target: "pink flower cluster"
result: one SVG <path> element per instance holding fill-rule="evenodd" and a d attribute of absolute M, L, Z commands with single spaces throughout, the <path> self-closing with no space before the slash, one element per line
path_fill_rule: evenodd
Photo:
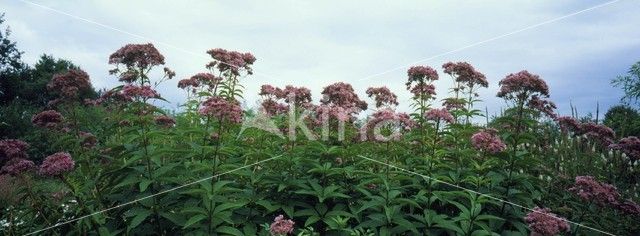
<path fill-rule="evenodd" d="M 86 91 L 91 89 L 91 84 L 88 73 L 78 69 L 72 69 L 64 73 L 55 74 L 51 80 L 47 85 L 47 89 L 59 95 L 65 99 L 73 99 L 78 97 L 80 92 Z"/>
<path fill-rule="evenodd" d="M 143 99 L 158 98 L 160 97 L 159 93 L 149 86 L 145 85 L 146 86 L 141 86 L 129 84 L 127 84 L 122 88 L 121 93 L 124 98 L 128 100 L 135 99 L 133 98 Z"/>
<path fill-rule="evenodd" d="M 532 212 L 528 213 L 524 219 L 529 225 L 530 230 L 532 231 L 531 236 L 554 236 L 559 234 L 563 232 L 570 232 L 570 226 L 566 220 L 566 219 L 557 216 L 556 214 L 552 213 L 550 209 L 546 208 L 535 207 Z"/>
<path fill-rule="evenodd" d="M 308 88 L 302 87 L 295 87 L 290 85 L 286 85 L 282 92 L 278 98 L 284 99 L 285 102 L 290 104 L 292 103 L 298 106 L 307 108 L 310 107 L 312 99 L 311 96 L 311 92 Z"/>
<path fill-rule="evenodd" d="M 159 116 L 154 117 L 154 122 L 158 125 L 167 128 L 173 127 L 177 121 L 173 118 L 165 115 L 161 115 Z"/>
<path fill-rule="evenodd" d="M 630 199 L 628 199 L 624 201 L 617 206 L 618 209 L 628 214 L 633 215 L 640 215 L 640 205 L 639 205 Z"/>
<path fill-rule="evenodd" d="M 574 118 L 567 116 L 559 116 L 561 117 L 556 117 L 555 120 L 558 124 L 560 128 L 563 133 L 571 132 L 578 133 L 580 129 L 580 122 Z"/>
<path fill-rule="evenodd" d="M 200 86 L 200 82 L 198 80 L 194 80 L 192 76 L 191 78 L 183 79 L 179 81 L 177 87 L 181 89 L 190 89 L 188 88 L 194 89 Z M 195 93 L 195 90 L 194 91 Z"/>
<path fill-rule="evenodd" d="M 393 93 L 385 86 L 381 87 L 377 88 L 371 87 L 366 90 L 366 94 L 370 97 L 373 97 L 376 102 L 376 107 L 379 108 L 385 105 L 390 106 L 395 106 L 399 105 L 398 101 L 397 100 L 397 96 Z"/>
<path fill-rule="evenodd" d="M 285 104 L 280 103 L 273 99 L 265 99 L 261 104 L 262 109 L 267 115 L 271 116 L 284 114 L 288 112 L 289 110 L 289 106 Z"/>
<path fill-rule="evenodd" d="M 474 147 L 479 150 L 494 154 L 504 151 L 506 148 L 506 146 L 497 134 L 497 130 L 489 128 L 476 133 L 471 136 L 471 142 Z"/>
<path fill-rule="evenodd" d="M 207 68 L 212 68 L 217 66 L 218 70 L 222 72 L 230 71 L 233 75 L 240 75 L 240 69 L 245 69 L 249 75 L 253 73 L 251 66 L 257 59 L 250 53 L 242 53 L 234 51 L 229 51 L 219 48 L 215 48 L 217 49 L 212 49 L 206 52 L 216 61 L 210 62 L 207 66 Z"/>
<path fill-rule="evenodd" d="M 485 75 L 479 72 L 470 64 L 466 62 L 448 62 L 442 65 L 444 72 L 454 77 L 456 82 L 464 83 L 470 88 L 476 86 L 474 85 L 479 85 L 483 87 L 488 87 L 488 82 Z"/>
<path fill-rule="evenodd" d="M 535 95 L 528 101 L 528 102 L 527 106 L 544 114 L 549 117 L 553 119 L 555 119 L 557 116 L 554 110 L 557 109 L 556 104 L 546 99 L 542 99 Z"/>
<path fill-rule="evenodd" d="M 27 149 L 29 148 L 29 144 L 21 140 L 13 139 L 5 139 L 0 141 L 0 162 L 7 161 L 13 159 L 27 158 Z"/>
<path fill-rule="evenodd" d="M 70 154 L 65 152 L 59 152 L 49 156 L 45 158 L 40 167 L 39 172 L 41 175 L 55 177 L 60 176 L 65 173 L 73 170 L 75 166 L 75 163 Z"/>
<path fill-rule="evenodd" d="M 598 142 L 601 146 L 607 147 L 612 144 L 615 137 L 615 132 L 610 128 L 604 125 L 600 124 L 596 124 L 592 122 L 588 122 L 580 124 L 580 133 L 578 134 L 584 135 Z"/>
<path fill-rule="evenodd" d="M 576 194 L 585 201 L 593 202 L 601 206 L 611 205 L 615 206 L 618 205 L 618 200 L 621 196 L 618 192 L 615 186 L 608 184 L 599 182 L 592 176 L 576 176 L 574 185 L 567 190 Z"/>
<path fill-rule="evenodd" d="M 30 145 L 23 141 L 14 139 L 6 139 L 4 140 L 0 140 L 0 166 L 2 166 L 0 173 L 5 173 L 11 175 L 18 175 L 26 171 L 33 169 L 35 165 L 32 161 L 26 159 L 28 158 L 27 150 Z"/>
<path fill-rule="evenodd" d="M 333 106 L 321 104 L 312 108 L 315 114 L 315 119 L 314 121 L 316 125 L 319 125 L 329 121 L 333 118 L 341 122 L 346 122 L 351 121 L 356 118 L 352 114 L 358 113 L 351 109 L 346 109 L 342 107 L 338 106 Z"/>
<path fill-rule="evenodd" d="M 292 103 L 296 107 L 308 108 L 312 107 L 311 101 L 312 101 L 311 95 L 311 91 L 307 88 L 303 87 L 295 87 L 291 85 L 288 85 L 283 89 L 269 85 L 262 85 L 259 95 L 266 97 L 261 106 L 268 115 L 274 115 L 286 113 L 291 105 Z M 288 104 L 283 104 L 278 101 L 281 100 Z"/>
<path fill-rule="evenodd" d="M 151 66 L 161 65 L 165 63 L 164 60 L 164 56 L 155 48 L 153 44 L 150 43 L 146 44 L 128 44 L 118 50 L 109 56 L 109 64 L 123 64 L 128 67 L 147 68 Z"/>
<path fill-rule="evenodd" d="M 283 215 L 278 215 L 274 220 L 274 221 L 270 226 L 270 231 L 271 235 L 276 236 L 280 236 L 287 235 L 293 232 L 294 228 L 295 222 L 289 219 L 285 219 Z"/>
<path fill-rule="evenodd" d="M 127 70 L 129 71 L 124 72 L 119 75 L 119 81 L 127 83 L 131 83 L 135 82 L 138 78 L 139 77 L 139 73 L 135 70 Z"/>
<path fill-rule="evenodd" d="M 427 66 L 415 66 L 410 68 L 407 72 L 408 76 L 408 80 L 405 84 L 410 92 L 414 94 L 414 97 L 418 98 L 427 99 L 432 98 L 435 94 L 435 87 L 430 83 L 438 79 L 438 75 L 436 71 L 432 68 Z"/>
<path fill-rule="evenodd" d="M 202 103 L 199 112 L 202 115 L 221 120 L 225 120 L 229 121 L 233 123 L 241 123 L 242 121 L 243 111 L 237 101 L 229 101 L 221 97 L 215 96 L 208 99 Z"/>
<path fill-rule="evenodd" d="M 217 87 L 223 79 L 223 78 L 214 75 L 210 73 L 199 73 L 194 75 L 187 79 L 180 80 L 178 83 L 178 88 L 185 89 L 192 88 L 194 93 L 197 88 L 202 85 L 206 85 L 209 91 L 215 91 Z"/>
<path fill-rule="evenodd" d="M 428 66 L 413 66 L 408 69 L 407 74 L 409 78 L 407 84 L 407 86 L 413 82 L 422 82 L 426 83 L 428 81 L 433 81 L 438 80 L 438 75 L 437 71 L 432 68 Z"/>
<path fill-rule="evenodd" d="M 615 137 L 615 132 L 610 128 L 602 124 L 596 124 L 592 122 L 582 123 L 575 119 L 571 117 L 566 116 L 556 117 L 555 120 L 563 133 L 571 132 L 575 135 L 584 135 L 593 140 L 597 141 L 601 146 L 608 147 L 613 144 L 613 141 Z"/>
<path fill-rule="evenodd" d="M 397 113 L 390 109 L 381 109 L 372 114 L 371 118 L 367 122 L 360 130 L 362 137 L 368 140 L 385 140 L 385 138 L 375 136 L 375 129 L 385 125 L 389 128 L 396 132 L 391 135 L 396 135 L 390 138 L 396 141 L 400 139 L 400 131 L 408 131 L 417 126 L 416 122 L 412 120 L 408 114 L 404 113 Z"/>
<path fill-rule="evenodd" d="M 18 175 L 29 170 L 34 169 L 35 165 L 33 161 L 28 160 L 19 158 L 15 159 L 13 159 L 8 161 L 0 170 L 0 173 L 6 173 L 12 175 Z"/>
<path fill-rule="evenodd" d="M 359 99 L 359 98 L 350 84 L 342 82 L 338 82 L 328 86 L 324 88 L 321 94 L 325 96 L 320 101 L 322 104 L 341 107 L 347 109 L 354 108 L 358 108 L 362 110 L 367 110 L 367 103 Z"/>
<path fill-rule="evenodd" d="M 425 99 L 434 97 L 436 94 L 435 90 L 435 86 L 432 84 L 417 84 L 412 87 L 411 87 L 409 91 L 415 96 L 413 97 L 419 98 L 421 97 Z"/>
<path fill-rule="evenodd" d="M 434 121 L 438 122 L 443 121 L 450 123 L 455 123 L 455 119 L 454 118 L 449 111 L 445 108 L 433 108 L 424 113 L 424 117 L 428 120 Z"/>
<path fill-rule="evenodd" d="M 528 100 L 529 96 L 533 95 L 537 95 L 547 97 L 549 96 L 549 89 L 545 81 L 541 79 L 538 75 L 532 74 L 525 70 L 524 70 L 517 73 L 508 75 L 503 79 L 499 82 L 500 90 L 496 96 L 508 99 L 517 99 L 523 101 Z"/>
<path fill-rule="evenodd" d="M 365 101 L 361 101 L 350 84 L 341 82 L 338 82 L 325 87 L 322 92 L 323 97 L 320 101 L 321 105 L 315 108 L 318 123 L 329 117 L 334 117 L 341 121 L 344 121 L 354 119 L 356 114 L 363 110 L 366 110 L 368 105 Z"/>
<path fill-rule="evenodd" d="M 37 114 L 32 117 L 31 122 L 35 125 L 42 128 L 47 128 L 51 129 L 60 128 L 60 126 L 64 120 L 64 117 L 58 112 L 54 110 L 47 110 Z"/>
<path fill-rule="evenodd" d="M 640 160 L 640 138 L 634 136 L 630 136 L 621 139 L 615 144 L 609 145 L 609 148 L 620 150 L 622 152 L 633 161 L 638 160 Z"/>

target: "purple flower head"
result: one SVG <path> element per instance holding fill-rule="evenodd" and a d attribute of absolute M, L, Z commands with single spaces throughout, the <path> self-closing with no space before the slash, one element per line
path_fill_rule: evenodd
<path fill-rule="evenodd" d="M 499 82 L 500 90 L 497 95 L 499 97 L 511 100 L 511 99 L 515 99 L 524 102 L 528 100 L 530 96 L 537 95 L 541 97 L 549 97 L 549 89 L 545 81 L 541 79 L 538 75 L 532 74 L 525 70 L 524 70 L 514 74 L 509 74 L 503 79 Z"/>
<path fill-rule="evenodd" d="M 475 85 L 479 85 L 483 87 L 488 87 L 488 82 L 486 79 L 485 75 L 475 70 L 473 66 L 466 62 L 458 62 L 454 63 L 452 62 L 448 62 L 443 65 L 444 72 L 454 77 L 456 82 L 464 83 L 469 87 L 474 87 Z"/>
<path fill-rule="evenodd" d="M 259 95 L 264 96 L 270 96 L 275 98 L 279 98 L 283 96 L 283 91 L 279 88 L 275 87 L 271 85 L 262 85 L 260 90 Z"/>
<path fill-rule="evenodd" d="M 119 75 L 119 81 L 127 83 L 131 83 L 135 82 L 138 78 L 139 77 L 139 73 L 135 70 L 129 70 L 124 72 Z"/>
<path fill-rule="evenodd" d="M 109 56 L 109 64 L 123 64 L 128 67 L 148 68 L 148 67 L 160 65 L 164 64 L 164 56 L 155 48 L 153 44 L 150 43 L 146 44 L 128 44 L 118 50 Z"/>
<path fill-rule="evenodd" d="M 554 111 L 557 107 L 556 107 L 555 103 L 552 102 L 546 99 L 540 99 L 538 96 L 534 95 L 528 102 L 527 106 L 530 108 L 542 113 L 549 117 L 553 119 L 555 119 L 557 116 Z"/>
<path fill-rule="evenodd" d="M 594 140 L 602 146 L 607 147 L 612 144 L 615 137 L 615 132 L 610 128 L 604 125 L 600 124 L 596 124 L 592 122 L 587 122 L 589 123 L 584 123 L 580 125 L 579 131 L 578 135 L 585 135 L 590 139 Z"/>
<path fill-rule="evenodd" d="M 54 128 L 58 128 L 64 120 L 64 117 L 58 112 L 54 110 L 48 110 L 41 112 L 33 116 L 31 121 L 35 125 L 42 128 L 48 128 L 52 129 Z"/>
<path fill-rule="evenodd" d="M 80 92 L 86 91 L 91 89 L 91 83 L 89 77 L 87 73 L 81 70 L 72 69 L 64 73 L 55 74 L 51 80 L 47 85 L 48 90 L 59 95 L 65 99 L 72 99 L 77 98 Z"/>
<path fill-rule="evenodd" d="M 376 107 L 379 108 L 385 105 L 390 106 L 398 105 L 397 96 L 393 93 L 385 86 L 377 88 L 371 87 L 367 89 L 366 93 L 369 97 L 373 97 L 376 102 Z"/>
<path fill-rule="evenodd" d="M 74 161 L 69 153 L 63 152 L 59 152 L 46 157 L 40 166 L 39 173 L 45 176 L 55 177 L 60 176 L 65 173 L 73 170 L 75 165 Z"/>
<path fill-rule="evenodd" d="M 410 118 L 408 114 L 404 113 L 395 113 L 392 109 L 382 109 L 375 112 L 360 130 L 360 132 L 362 139 L 381 141 L 393 140 L 396 141 L 400 139 L 401 131 L 408 131 L 417 126 L 417 124 Z M 393 132 L 391 137 L 380 137 L 375 135 L 383 135 L 381 134 L 376 134 L 376 128 L 383 128 L 380 126 L 385 126 Z"/>
<path fill-rule="evenodd" d="M 629 136 L 629 137 L 622 138 L 618 143 L 610 145 L 610 148 L 619 150 L 623 153 L 633 161 L 640 160 L 640 139 L 637 137 L 633 136 Z"/>
<path fill-rule="evenodd" d="M 410 92 L 414 95 L 414 98 L 422 98 L 424 99 L 433 98 L 435 99 L 436 92 L 435 91 L 435 86 L 432 84 L 417 84 L 410 88 Z"/>
<path fill-rule="evenodd" d="M 199 73 L 197 74 L 192 76 L 190 79 L 194 81 L 197 81 L 198 84 L 207 85 L 211 91 L 212 91 L 217 88 L 217 87 L 223 79 L 223 78 L 214 75 L 210 73 Z"/>
<path fill-rule="evenodd" d="M 422 82 L 433 81 L 438 80 L 438 73 L 432 68 L 428 66 L 414 66 L 410 68 L 409 68 L 407 72 L 408 78 L 409 76 L 407 84 L 411 84 L 413 82 Z"/>
<path fill-rule="evenodd" d="M 288 112 L 289 110 L 289 106 L 284 104 L 279 103 L 272 99 L 267 99 L 262 102 L 261 107 L 266 114 L 270 116 L 284 114 Z"/>
<path fill-rule="evenodd" d="M 321 106 L 315 108 L 316 114 L 319 115 L 324 116 L 328 115 L 342 121 L 354 119 L 356 114 L 363 110 L 367 110 L 367 102 L 360 100 L 350 84 L 341 82 L 338 82 L 325 87 L 322 92 L 323 98 L 320 100 Z"/>
<path fill-rule="evenodd" d="M 311 92 L 308 88 L 302 87 L 295 87 L 288 84 L 283 90 L 277 89 L 276 92 L 281 90 L 277 97 L 284 100 L 285 102 L 290 104 L 292 103 L 297 106 L 306 107 L 310 104 L 312 100 L 311 96 Z"/>
<path fill-rule="evenodd" d="M 211 117 L 217 119 L 223 120 L 227 120 L 233 123 L 241 123 L 243 113 L 242 109 L 237 101 L 229 101 L 221 97 L 215 96 L 217 97 L 212 97 L 202 103 L 199 112 L 201 115 Z"/>
<path fill-rule="evenodd" d="M 223 72 L 230 72 L 235 75 L 240 75 L 240 70 L 245 69 L 249 75 L 253 73 L 251 66 L 257 59 L 250 53 L 242 53 L 234 51 L 229 51 L 219 48 L 215 48 L 217 49 L 212 49 L 206 52 L 215 60 L 207 64 L 207 68 L 217 67 L 219 71 Z"/>
<path fill-rule="evenodd" d="M 506 145 L 505 145 L 497 134 L 497 131 L 494 129 L 485 129 L 485 130 L 478 132 L 471 136 L 471 142 L 474 147 L 479 150 L 485 151 L 489 153 L 494 154 L 504 151 L 506 149 Z"/>
<path fill-rule="evenodd" d="M 433 108 L 424 113 L 424 117 L 428 120 L 436 121 L 437 122 L 444 121 L 450 123 L 455 123 L 455 119 L 454 118 L 449 112 L 446 108 Z"/>
<path fill-rule="evenodd" d="M 532 232 L 531 236 L 554 236 L 559 234 L 563 232 L 570 232 L 570 227 L 566 219 L 559 217 L 555 214 L 551 213 L 550 209 L 546 208 L 535 207 L 532 212 L 528 213 L 524 219 L 529 225 L 528 226 Z"/>
<path fill-rule="evenodd" d="M 582 200 L 590 202 L 594 202 L 600 206 L 613 205 L 618 205 L 618 200 L 621 196 L 618 192 L 616 188 L 612 185 L 596 181 L 594 177 L 590 176 L 577 176 L 575 179 L 575 184 L 570 188 L 568 190 L 578 195 Z"/>
<path fill-rule="evenodd" d="M 640 205 L 639 205 L 632 200 L 630 199 L 628 199 L 618 205 L 618 209 L 628 214 L 633 215 L 640 215 Z"/>
<path fill-rule="evenodd" d="M 285 219 L 283 215 L 278 215 L 274 220 L 274 221 L 270 226 L 270 231 L 271 235 L 276 236 L 280 236 L 287 235 L 293 232 L 294 228 L 295 222 L 289 219 Z"/>
<path fill-rule="evenodd" d="M 167 128 L 173 127 L 177 121 L 173 118 L 165 115 L 161 115 L 159 116 L 154 117 L 154 122 L 158 125 Z"/>
<path fill-rule="evenodd" d="M 12 159 L 7 162 L 0 170 L 0 173 L 6 173 L 15 176 L 32 169 L 35 167 L 33 161 L 28 160 L 20 158 L 15 158 L 17 159 Z"/>
<path fill-rule="evenodd" d="M 578 133 L 580 129 L 580 122 L 574 118 L 567 116 L 563 116 L 555 118 L 555 122 L 556 121 L 560 127 L 560 128 L 563 133 L 571 132 Z"/>
<path fill-rule="evenodd" d="M 149 86 L 145 85 L 146 86 L 140 86 L 129 84 L 123 87 L 121 91 L 122 96 L 129 100 L 134 98 L 147 99 L 154 98 L 158 98 L 160 97 L 159 93 Z"/>
<path fill-rule="evenodd" d="M 24 159 L 28 158 L 27 151 L 30 145 L 21 140 L 13 139 L 5 139 L 0 141 L 0 163 L 14 159 Z"/>
<path fill-rule="evenodd" d="M 187 78 L 189 79 L 183 79 L 179 81 L 178 82 L 178 88 L 183 89 L 196 88 L 200 86 L 200 82 L 198 80 L 191 78 Z"/>

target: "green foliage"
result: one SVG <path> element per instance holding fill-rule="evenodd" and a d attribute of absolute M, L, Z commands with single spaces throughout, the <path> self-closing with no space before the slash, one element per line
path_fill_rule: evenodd
<path fill-rule="evenodd" d="M 640 62 L 637 62 L 630 67 L 626 75 L 622 75 L 617 77 L 617 78 L 611 81 L 614 86 L 622 88 L 625 94 L 622 100 L 631 103 L 638 103 L 640 96 Z"/>
<path fill-rule="evenodd" d="M 637 110 L 627 106 L 623 105 L 619 105 L 610 108 L 605 114 L 604 119 L 604 124 L 613 129 L 618 137 L 635 136 L 640 136 L 640 115 Z"/>

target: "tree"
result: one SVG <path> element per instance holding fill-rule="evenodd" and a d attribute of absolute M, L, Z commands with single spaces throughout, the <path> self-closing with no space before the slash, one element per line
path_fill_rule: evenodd
<path fill-rule="evenodd" d="M 16 42 L 11 41 L 9 38 L 11 32 L 8 26 L 5 30 L 0 30 L 0 104 L 5 104 L 16 97 L 16 92 L 20 89 L 19 85 L 19 81 L 28 75 L 28 67 L 21 59 L 22 52 L 17 49 Z M 0 16 L 0 27 L 4 22 L 4 12 Z"/>
<path fill-rule="evenodd" d="M 627 103 L 633 103 L 638 104 L 640 97 L 640 61 L 632 65 L 626 75 L 619 76 L 611 82 L 616 87 L 621 87 L 626 95 L 621 99 Z"/>
<path fill-rule="evenodd" d="M 604 119 L 604 124 L 613 129 L 619 137 L 634 136 L 640 135 L 640 114 L 634 109 L 628 106 L 622 105 L 618 105 L 610 108 L 606 113 Z"/>

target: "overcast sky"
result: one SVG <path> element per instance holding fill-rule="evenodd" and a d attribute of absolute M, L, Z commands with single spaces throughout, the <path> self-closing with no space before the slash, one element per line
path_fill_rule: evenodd
<path fill-rule="evenodd" d="M 428 65 L 438 70 L 442 78 L 436 84 L 439 98 L 444 98 L 453 81 L 442 72 L 441 65 L 448 61 L 467 61 L 486 74 L 490 84 L 488 89 L 480 90 L 483 101 L 477 108 L 488 107 L 491 114 L 505 104 L 495 96 L 499 81 L 507 74 L 526 69 L 541 76 L 551 86 L 551 99 L 557 103 L 561 114 L 570 114 L 569 101 L 576 105 L 581 115 L 594 110 L 596 102 L 600 103 L 602 111 L 618 102 L 623 93 L 609 84 L 611 79 L 626 72 L 630 65 L 640 60 L 640 1 L 622 0 L 597 8 L 428 60 L 424 59 L 513 32 L 608 2 L 601 0 L 549 1 L 249 1 L 34 1 L 38 6 L 19 0 L 0 0 L 0 11 L 6 11 L 6 23 L 13 31 L 11 37 L 25 53 L 23 58 L 32 65 L 42 53 L 70 60 L 88 71 L 96 88 L 111 88 L 119 82 L 109 74 L 108 55 L 127 43 L 154 43 L 166 59 L 166 65 L 177 72 L 177 78 L 161 86 L 160 91 L 171 103 L 162 105 L 172 109 L 185 100 L 185 94 L 176 88 L 177 80 L 205 70 L 204 66 L 210 59 L 205 52 L 209 49 L 220 48 L 252 53 L 256 56 L 255 75 L 243 79 L 248 106 L 256 104 L 258 88 L 264 84 L 305 86 L 312 90 L 316 102 L 322 87 L 337 81 L 350 82 L 364 99 L 367 87 L 386 85 L 398 95 L 401 103 L 400 110 L 408 111 L 410 93 L 404 89 L 407 67 L 418 60 L 417 65 Z"/>

